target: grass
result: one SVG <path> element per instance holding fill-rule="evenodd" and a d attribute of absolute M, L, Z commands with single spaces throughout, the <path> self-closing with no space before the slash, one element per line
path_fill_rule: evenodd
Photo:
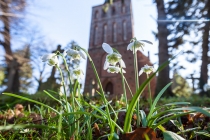
<path fill-rule="evenodd" d="M 48 90 L 30 96 L 25 94 L 19 95 L 5 92 L 1 99 L 6 108 L 10 108 L 11 109 L 2 111 L 0 117 L 0 135 L 1 139 L 60 139 L 83 140 L 102 139 L 115 140 L 119 139 L 124 140 L 141 137 L 144 140 L 165 139 L 169 140 L 198 139 L 204 139 L 204 137 L 209 137 L 210 118 L 209 108 L 205 108 L 193 106 L 190 102 L 196 103 L 203 100 L 198 98 L 197 102 L 192 101 L 194 98 L 184 100 L 172 98 L 167 99 L 162 97 L 165 91 L 172 83 L 169 83 L 160 91 L 155 99 L 150 96 L 147 103 L 140 99 L 141 95 L 145 88 L 149 85 L 151 80 L 156 74 L 167 66 L 174 57 L 162 65 L 155 71 L 154 71 L 152 67 L 144 66 L 143 72 L 147 74 L 148 79 L 144 81 L 140 86 L 138 83 L 138 77 L 137 63 L 134 68 L 135 72 L 136 93 L 135 93 L 130 101 L 127 99 L 125 89 L 122 98 L 114 100 L 108 100 L 104 93 L 101 82 L 94 64 L 87 51 L 79 46 L 75 46 L 67 51 L 72 59 L 78 59 L 81 53 L 85 53 L 90 62 L 96 77 L 99 87 L 98 96 L 98 100 L 85 99 L 81 93 L 80 95 L 80 85 L 78 81 L 82 73 L 80 69 L 70 70 L 66 60 L 66 55 L 59 52 L 53 54 L 45 55 L 45 60 L 51 65 L 56 67 L 59 71 L 61 79 L 60 84 L 62 89 L 58 92 Z M 122 62 L 122 58 L 118 51 L 107 44 L 102 48 L 111 56 L 117 53 L 118 59 L 110 60 L 111 58 L 106 60 L 107 63 L 111 62 L 106 69 L 112 68 L 112 72 L 121 74 L 122 80 L 122 86 L 125 88 L 126 79 L 124 79 Z M 135 44 L 140 44 L 136 38 L 133 38 L 134 63 L 136 58 Z M 65 69 L 60 69 L 57 57 L 60 57 L 63 61 Z M 14 109 L 11 108 L 17 103 L 23 103 L 24 105 L 16 105 Z M 68 92 L 71 96 L 66 96 Z M 120 63 L 120 67 L 116 64 Z M 69 75 L 66 77 L 62 76 L 64 75 Z"/>

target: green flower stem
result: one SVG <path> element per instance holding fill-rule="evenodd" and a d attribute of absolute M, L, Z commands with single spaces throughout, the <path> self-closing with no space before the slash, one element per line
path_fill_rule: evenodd
<path fill-rule="evenodd" d="M 102 96 L 102 97 L 104 104 L 106 104 L 105 108 L 106 110 L 109 126 L 110 124 L 111 132 L 110 133 L 114 132 L 113 128 L 112 130 L 113 126 L 112 128 L 113 125 L 109 110 L 107 103 L 108 102 L 105 96 L 101 82 L 96 69 L 94 64 L 90 56 L 86 50 L 80 47 L 80 49 L 84 51 L 89 59 L 89 60 L 94 71 L 94 73 L 95 75 L 100 88 L 100 92 Z M 110 140 L 110 137 L 109 138 Z"/>
<path fill-rule="evenodd" d="M 101 93 L 102 97 L 102 98 L 104 102 L 104 104 L 107 104 L 108 101 L 106 100 L 102 85 L 100 81 L 99 77 L 94 64 L 92 60 L 92 58 L 90 62 L 91 64 L 93 69 L 96 77 L 97 79 L 98 84 L 99 82 L 100 91 L 102 94 Z M 113 133 L 115 131 L 111 128 L 113 128 L 112 125 L 111 118 L 109 110 L 108 105 L 105 106 L 108 117 L 108 121 L 111 129 L 111 132 L 109 133 Z M 110 140 L 112 137 L 112 135 L 110 135 L 109 138 Z"/>
<path fill-rule="evenodd" d="M 134 52 L 134 64 L 135 76 L 136 90 L 138 90 L 139 86 L 138 72 L 138 65 L 137 56 L 137 52 L 135 52 L 135 44 L 134 42 L 134 50 L 135 54 Z"/>
<path fill-rule="evenodd" d="M 151 88 L 150 81 L 148 84 L 149 95 L 150 97 L 149 98 L 150 108 L 151 110 L 152 104 L 153 100 L 152 102 Z M 148 76 L 150 75 L 146 74 L 147 75 L 147 79 L 150 77 Z"/>
<path fill-rule="evenodd" d="M 92 137 L 92 132 L 91 123 L 90 119 L 91 121 L 91 117 L 87 122 L 87 128 L 88 134 L 87 138 L 89 138 L 89 140 L 90 140 L 94 139 Z"/>
<path fill-rule="evenodd" d="M 63 86 L 65 97 L 66 102 L 69 102 L 67 100 L 67 96 L 66 89 L 63 76 L 62 71 L 56 64 L 56 68 L 59 70 L 61 77 L 61 85 Z M 69 109 L 67 104 L 66 103 L 66 108 L 69 113 Z"/>
<path fill-rule="evenodd" d="M 137 92 L 139 88 L 138 70 L 138 64 L 137 57 L 137 53 L 135 49 L 136 40 L 134 43 L 134 51 L 133 49 L 134 53 L 134 64 L 135 76 L 136 90 Z M 140 105 L 139 101 L 140 103 L 139 98 L 138 99 L 136 108 L 137 118 L 137 127 L 141 126 L 140 125 L 140 116 L 139 109 L 140 111 L 139 107 L 139 103 Z"/>
<path fill-rule="evenodd" d="M 64 91 L 65 96 L 66 104 L 67 113 L 70 113 L 70 109 L 68 105 L 68 101 L 66 92 L 66 88 L 64 82 L 63 74 L 61 70 L 58 66 L 56 66 L 60 73 L 61 77 L 61 81 Z M 74 105 L 73 103 L 72 106 L 72 110 L 74 113 Z M 70 124 L 71 120 L 71 117 L 70 116 L 68 118 Z M 71 134 L 71 126 L 69 129 L 69 134 Z M 74 98 L 72 95 L 73 100 L 72 98 L 72 100 L 74 104 Z M 75 123 L 74 128 L 76 128 L 76 124 Z M 72 121 L 75 121 L 75 116 L 74 118 L 73 116 L 74 120 Z M 63 54 L 62 57 L 64 60 Z"/>
<path fill-rule="evenodd" d="M 77 78 L 78 86 L 78 99 L 81 100 L 81 96 L 80 91 L 81 93 L 80 88 L 80 84 Z"/>
<path fill-rule="evenodd" d="M 60 113 L 55 109 L 43 103 L 39 102 L 35 100 L 33 100 L 29 98 L 14 94 L 10 93 L 2 93 L 2 94 L 14 97 L 24 100 L 35 103 L 36 104 L 38 104 L 47 108 L 55 112 L 59 115 Z"/>
<path fill-rule="evenodd" d="M 123 76 L 126 84 L 129 90 L 132 97 L 133 97 L 133 94 L 127 81 L 125 77 Z"/>
<path fill-rule="evenodd" d="M 68 74 L 69 84 L 70 93 L 72 97 L 72 98 L 69 99 L 73 99 L 69 102 L 72 103 L 72 109 L 74 112 L 74 103 L 75 105 L 74 101 L 74 97 L 72 85 L 71 79 L 71 75 L 65 58 L 62 54 L 59 54 L 62 58 L 64 62 L 64 64 Z"/>
<path fill-rule="evenodd" d="M 61 108 L 58 121 L 58 128 L 57 139 L 60 139 L 62 134 L 61 135 L 62 123 L 62 106 Z"/>
<path fill-rule="evenodd" d="M 122 66 L 121 69 L 121 73 L 120 71 L 122 79 L 123 91 L 124 96 L 125 100 L 124 98 L 126 105 L 126 112 L 128 108 L 128 105 L 126 92 L 124 78 L 125 80 L 122 70 Z"/>

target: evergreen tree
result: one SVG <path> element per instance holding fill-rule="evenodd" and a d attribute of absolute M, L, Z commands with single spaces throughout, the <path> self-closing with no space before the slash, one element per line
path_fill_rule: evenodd
<path fill-rule="evenodd" d="M 158 16 L 157 18 L 158 30 L 157 37 L 159 42 L 158 49 L 159 66 L 165 62 L 170 58 L 168 50 L 168 42 L 167 38 L 169 34 L 169 32 L 167 28 L 167 22 L 162 22 L 160 21 L 166 20 L 167 16 L 166 14 L 164 0 L 155 0 L 156 5 L 157 9 Z M 169 66 L 166 66 L 163 70 L 158 73 L 157 83 L 156 88 L 156 93 L 160 92 L 160 90 L 164 88 L 170 81 L 169 74 L 169 70 L 170 72 Z M 171 95 L 172 93 L 170 88 L 168 88 L 166 92 L 166 95 Z"/>
<path fill-rule="evenodd" d="M 188 42 L 192 45 L 192 49 L 190 50 L 185 51 L 187 59 L 190 63 L 193 63 L 197 61 L 197 60 L 201 60 L 200 73 L 199 83 L 199 87 L 201 90 L 201 94 L 203 95 L 206 93 L 203 89 L 204 84 L 208 83 L 208 66 L 209 38 L 209 30 L 210 24 L 208 20 L 209 18 L 210 20 L 210 1 L 208 0 L 172 0 L 168 2 L 167 12 L 168 18 L 168 19 L 172 21 L 175 19 L 175 21 L 178 20 L 177 22 L 171 22 L 170 31 L 170 41 L 172 50 L 176 49 L 181 45 L 186 42 Z M 200 47 L 202 51 L 198 52 L 194 51 L 196 47 Z M 191 37 L 196 35 L 197 39 Z M 198 19 L 202 19 L 199 22 Z M 173 54 L 173 51 L 171 51 L 171 54 Z M 185 37 L 188 36 L 187 38 Z"/>
<path fill-rule="evenodd" d="M 209 59 L 208 55 L 210 42 L 209 40 L 210 36 L 209 32 L 210 28 L 210 20 L 209 22 L 210 16 L 210 1 L 208 0 L 202 0 L 203 4 L 204 7 L 202 8 L 201 13 L 202 19 L 206 20 L 208 21 L 203 22 L 203 24 L 204 26 L 199 29 L 202 29 L 202 55 L 201 59 L 202 61 L 200 71 L 199 85 L 201 90 L 201 95 L 207 94 L 206 93 L 203 88 L 206 83 L 208 83 L 208 66 L 209 62 L 208 58 Z"/>

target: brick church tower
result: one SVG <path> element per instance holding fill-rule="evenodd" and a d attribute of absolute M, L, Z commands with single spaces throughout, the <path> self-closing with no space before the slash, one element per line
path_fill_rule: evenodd
<path fill-rule="evenodd" d="M 127 46 L 132 38 L 134 37 L 133 26 L 133 20 L 131 0 L 124 0 L 124 3 L 120 0 L 114 0 L 112 5 L 108 9 L 105 13 L 102 7 L 105 5 L 100 5 L 92 7 L 92 15 L 90 33 L 89 47 L 88 51 L 95 65 L 101 81 L 104 90 L 107 95 L 108 93 L 110 98 L 118 97 L 119 98 L 123 92 L 121 76 L 118 72 L 118 74 L 109 73 L 103 69 L 104 64 L 107 53 L 102 49 L 102 43 L 108 43 L 112 47 L 118 50 L 122 56 L 122 58 L 126 65 L 126 70 L 125 68 L 126 73 L 124 75 L 134 95 L 136 90 L 135 87 L 134 66 L 134 62 L 133 55 L 132 51 L 127 51 Z M 88 59 L 87 65 L 85 86 L 84 93 L 85 94 L 89 93 L 90 96 L 93 96 L 97 94 L 96 91 L 99 88 L 95 77 L 94 72 Z M 137 55 L 138 57 L 138 63 L 139 69 L 145 65 L 145 64 L 152 65 L 149 61 L 148 57 L 147 57 L 138 51 Z M 139 78 L 140 85 L 146 78 L 146 74 L 142 74 Z M 155 78 L 151 84 L 153 95 L 155 90 Z M 143 94 L 143 95 L 148 96 L 147 88 Z M 130 99 L 131 96 L 129 91 L 127 89 L 127 95 Z"/>

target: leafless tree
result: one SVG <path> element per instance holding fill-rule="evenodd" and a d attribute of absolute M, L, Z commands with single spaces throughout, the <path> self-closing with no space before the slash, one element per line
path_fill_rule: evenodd
<path fill-rule="evenodd" d="M 15 56 L 17 57 L 15 57 L 11 47 L 12 33 L 12 25 L 13 27 L 15 22 L 16 24 L 23 16 L 21 18 L 21 14 L 23 14 L 25 10 L 26 6 L 26 0 L 1 0 L 0 3 L 0 20 L 1 24 L 0 31 L 1 38 L 0 39 L 0 45 L 4 48 L 5 54 L 5 58 L 7 66 L 7 74 L 8 72 L 7 79 L 7 87 L 6 91 L 13 92 L 19 92 L 19 84 L 20 86 L 19 77 L 19 69 L 20 63 L 19 63 L 22 58 Z"/>

